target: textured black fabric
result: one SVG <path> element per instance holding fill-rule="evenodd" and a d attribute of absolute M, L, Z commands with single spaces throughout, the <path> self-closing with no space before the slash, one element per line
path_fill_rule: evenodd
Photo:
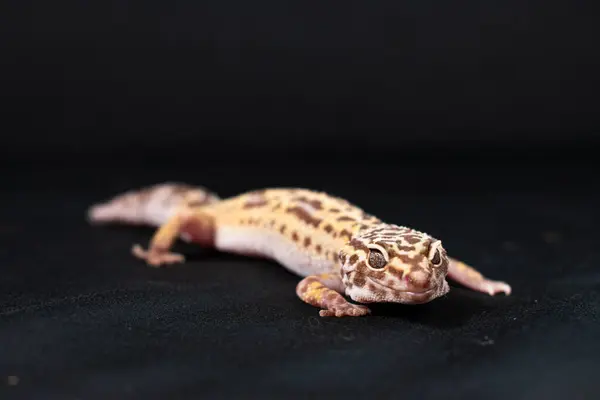
<path fill-rule="evenodd" d="M 65 167 L 17 166 L 1 171 L 5 183 L 0 201 L 0 266 L 0 397 L 4 399 L 101 398 L 308 398 L 365 398 L 375 394 L 387 399 L 457 398 L 592 399 L 600 392 L 596 377 L 600 362 L 599 326 L 600 286 L 597 224 L 600 195 L 591 163 L 522 163 L 383 165 L 333 165 L 285 164 L 275 169 L 246 165 L 194 165 L 167 167 L 118 166 L 108 163 L 94 167 L 75 165 Z M 510 282 L 514 295 L 491 297 L 454 286 L 447 297 L 422 306 L 378 306 L 368 318 L 322 319 L 317 310 L 295 298 L 296 277 L 274 263 L 219 253 L 182 244 L 176 246 L 190 257 L 187 264 L 165 269 L 151 269 L 128 255 L 132 243 L 146 243 L 153 230 L 140 228 L 92 228 L 84 222 L 86 206 L 120 191 L 172 178 L 207 185 L 225 197 L 258 186 L 301 186 L 327 191 L 345 197 L 386 220 L 419 228 L 441 238 L 450 254 L 470 262 L 490 277 Z"/>

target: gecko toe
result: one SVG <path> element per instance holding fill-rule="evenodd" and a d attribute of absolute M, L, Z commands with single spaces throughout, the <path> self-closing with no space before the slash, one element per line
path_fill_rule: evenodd
<path fill-rule="evenodd" d="M 492 296 L 493 296 L 499 293 L 503 293 L 507 296 L 511 294 L 511 289 L 510 285 L 509 285 L 504 282 L 490 282 L 489 284 L 488 282 L 487 293 Z"/>
<path fill-rule="evenodd" d="M 507 296 L 511 294 L 512 290 L 510 285 L 503 283 L 502 288 L 501 286 L 501 291 L 504 292 Z"/>
<path fill-rule="evenodd" d="M 160 267 L 160 266 L 173 264 L 185 262 L 185 257 L 181 254 L 176 253 L 164 252 L 149 251 L 144 249 L 139 245 L 135 244 L 132 248 L 131 251 L 133 255 L 137 258 L 144 260 L 149 266 L 154 267 Z"/>
<path fill-rule="evenodd" d="M 371 310 L 367 307 L 362 305 L 358 305 L 347 303 L 348 304 L 341 305 L 325 310 L 320 310 L 319 315 L 322 317 L 347 317 L 345 316 L 354 317 L 358 317 L 370 314 Z"/>

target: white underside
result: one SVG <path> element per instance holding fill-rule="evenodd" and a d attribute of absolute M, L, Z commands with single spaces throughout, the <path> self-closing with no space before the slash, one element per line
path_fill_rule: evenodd
<path fill-rule="evenodd" d="M 330 260 L 313 256 L 297 246 L 294 242 L 275 232 L 260 228 L 250 227 L 218 227 L 216 234 L 215 246 L 219 251 L 249 255 L 259 255 L 276 261 L 295 274 L 302 276 L 332 272 L 336 265 Z"/>
<path fill-rule="evenodd" d="M 220 226 L 215 233 L 215 246 L 219 251 L 248 255 L 257 255 L 274 260 L 295 274 L 303 276 L 330 272 L 336 268 L 335 263 L 322 257 L 314 256 L 289 239 L 276 232 L 257 227 Z M 165 201 L 169 192 L 165 189 L 160 189 L 144 204 L 137 204 L 129 205 L 122 201 L 112 201 L 96 205 L 90 208 L 88 214 L 89 220 L 96 223 L 113 222 L 148 225 L 157 227 L 165 223 L 175 212 L 176 200 L 169 204 Z M 186 242 L 192 239 L 183 232 L 179 237 Z"/>

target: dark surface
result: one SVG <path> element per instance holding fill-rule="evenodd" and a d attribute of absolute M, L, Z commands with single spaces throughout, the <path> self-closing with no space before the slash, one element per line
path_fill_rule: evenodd
<path fill-rule="evenodd" d="M 376 394 L 392 398 L 463 398 L 592 399 L 600 389 L 596 376 L 600 363 L 600 285 L 597 223 L 600 192 L 592 180 L 592 163 L 545 163 L 455 163 L 442 166 L 432 162 L 414 166 L 331 166 L 283 165 L 277 170 L 247 165 L 142 168 L 122 165 L 4 169 L 2 173 L 8 184 L 0 198 L 0 264 L 3 272 L 0 286 L 0 398 L 254 398 L 317 395 L 330 398 Z M 455 287 L 447 297 L 423 306 L 379 306 L 368 318 L 322 319 L 318 310 L 301 302 L 293 292 L 298 279 L 275 264 L 178 245 L 189 257 L 189 263 L 170 269 L 151 269 L 129 256 L 131 243 L 146 243 L 153 230 L 133 228 L 91 228 L 83 219 L 86 206 L 124 189 L 174 178 L 207 185 L 225 196 L 260 186 L 283 185 L 311 187 L 343 196 L 388 221 L 415 226 L 443 239 L 450 253 L 479 267 L 486 275 L 512 283 L 514 295 L 491 297 Z M 7 386 L 7 376 L 18 376 L 18 386 Z"/>

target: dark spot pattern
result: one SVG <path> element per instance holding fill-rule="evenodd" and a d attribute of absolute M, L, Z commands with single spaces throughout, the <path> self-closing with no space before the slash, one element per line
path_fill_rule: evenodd
<path fill-rule="evenodd" d="M 379 236 L 382 231 L 383 233 L 384 229 L 382 226 L 381 228 L 377 228 L 370 231 L 363 236 L 366 239 L 372 239 Z"/>
<path fill-rule="evenodd" d="M 191 201 L 185 205 L 188 207 L 199 207 L 208 204 L 209 202 L 205 200 L 199 200 Z"/>
<path fill-rule="evenodd" d="M 411 257 L 407 255 L 403 254 L 394 254 L 394 257 L 398 258 L 402 263 L 409 265 L 413 263 L 414 263 L 414 259 Z"/>
<path fill-rule="evenodd" d="M 366 279 L 363 274 L 358 274 L 358 272 L 355 276 L 353 281 L 354 285 L 355 285 L 359 287 L 363 287 L 366 283 Z"/>
<path fill-rule="evenodd" d="M 346 237 L 347 240 L 350 240 L 352 235 L 348 230 L 344 229 L 340 232 L 340 237 Z"/>
<path fill-rule="evenodd" d="M 350 245 L 356 250 L 362 250 L 366 252 L 368 252 L 368 247 L 359 240 L 355 239 L 353 239 L 350 241 Z"/>
<path fill-rule="evenodd" d="M 398 279 L 403 279 L 404 277 L 404 271 L 400 269 L 394 268 L 390 268 L 388 271 L 389 273 Z"/>
<path fill-rule="evenodd" d="M 260 224 L 261 220 L 258 218 L 254 218 L 250 217 L 248 220 L 248 223 L 255 226 Z"/>
<path fill-rule="evenodd" d="M 286 211 L 296 216 L 300 220 L 309 225 L 316 227 L 318 227 L 321 221 L 321 219 L 314 217 L 303 208 L 301 207 L 295 206 L 293 207 L 289 207 Z"/>
<path fill-rule="evenodd" d="M 417 249 L 413 246 L 408 246 L 398 245 L 397 247 L 399 251 L 405 251 L 409 252 L 414 251 Z"/>
<path fill-rule="evenodd" d="M 257 208 L 262 207 L 268 204 L 268 203 L 267 199 L 261 196 L 257 196 L 255 197 L 253 196 L 250 198 L 244 203 L 243 208 L 246 209 Z"/>
<path fill-rule="evenodd" d="M 329 302 L 334 302 L 337 298 L 338 297 L 336 293 L 328 293 L 325 298 Z"/>
<path fill-rule="evenodd" d="M 408 243 L 413 245 L 418 243 L 421 242 L 421 237 L 414 235 L 404 235 L 403 238 Z"/>
<path fill-rule="evenodd" d="M 299 196 L 292 199 L 292 200 L 307 204 L 309 205 L 316 210 L 320 210 L 323 208 L 322 205 L 321 201 L 316 199 L 310 199 L 305 196 Z"/>

